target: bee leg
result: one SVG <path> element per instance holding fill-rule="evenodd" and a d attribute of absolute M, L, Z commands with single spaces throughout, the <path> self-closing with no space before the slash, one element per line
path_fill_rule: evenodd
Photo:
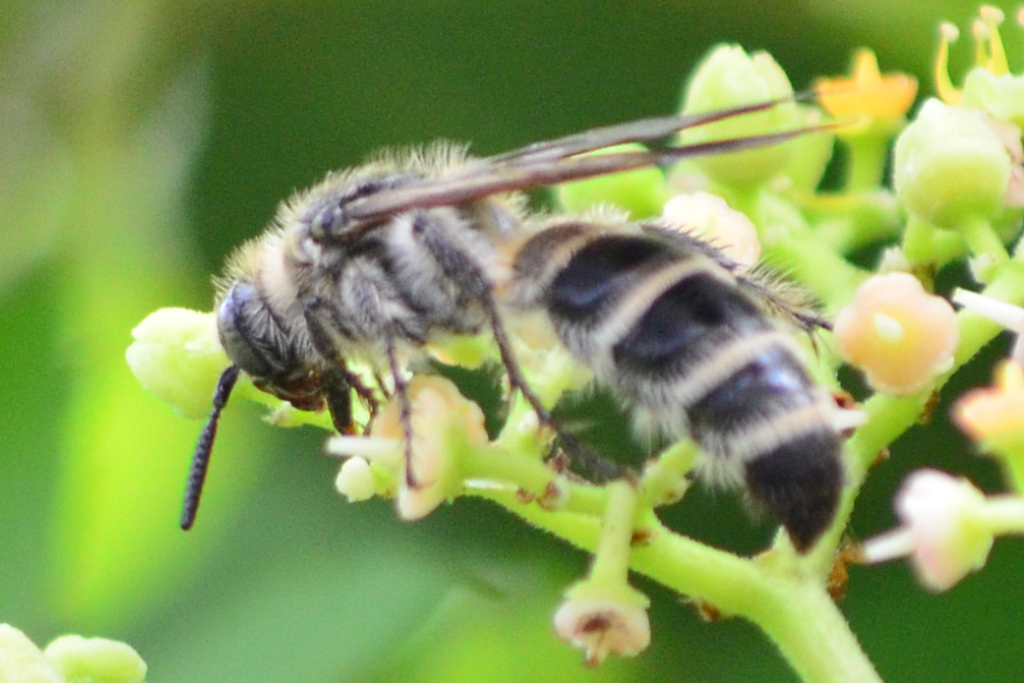
<path fill-rule="evenodd" d="M 351 380 L 353 375 L 344 368 L 332 363 L 325 368 L 320 374 L 320 383 L 335 429 L 342 434 L 354 434 L 352 411 L 352 400 L 351 393 L 353 388 Z"/>
<path fill-rule="evenodd" d="M 411 489 L 420 488 L 413 471 L 412 452 L 412 443 L 413 433 L 411 421 L 412 413 L 408 395 L 408 385 L 399 365 L 393 339 L 389 334 L 386 343 L 386 354 L 394 385 L 394 393 L 399 403 L 399 421 L 403 434 L 403 453 L 405 464 L 405 473 L 406 485 Z"/>
<path fill-rule="evenodd" d="M 493 296 L 491 279 L 477 260 L 468 256 L 473 250 L 453 242 L 451 234 L 435 221 L 430 220 L 426 213 L 422 212 L 416 218 L 414 224 L 414 234 L 448 278 L 459 284 L 463 292 L 469 297 L 480 302 L 488 318 L 502 363 L 507 372 L 511 388 L 523 395 L 543 425 L 554 427 L 554 421 L 550 413 L 530 387 L 517 363 Z"/>
<path fill-rule="evenodd" d="M 352 414 L 351 392 L 355 391 L 357 395 L 367 406 L 370 413 L 370 420 L 363 432 L 368 430 L 379 408 L 379 403 L 373 390 L 365 385 L 359 376 L 349 370 L 339 351 L 341 333 L 336 323 L 332 322 L 329 306 L 320 297 L 310 299 L 304 303 L 304 317 L 311 340 L 318 354 L 327 362 L 320 375 L 321 386 L 331 414 L 333 423 L 338 433 L 349 434 L 354 433 Z M 378 384 L 382 386 L 378 375 Z"/>
<path fill-rule="evenodd" d="M 370 415 L 367 423 L 361 430 L 364 434 L 368 432 L 379 410 L 379 401 L 373 389 L 364 384 L 361 377 L 347 369 L 336 357 L 321 373 L 321 384 L 335 429 L 342 434 L 355 434 L 356 430 L 353 420 L 351 393 L 354 391 L 359 399 L 365 404 Z"/>
<path fill-rule="evenodd" d="M 377 395 L 372 388 L 363 383 L 361 378 L 354 373 L 346 371 L 349 385 L 356 393 L 366 406 L 369 413 L 369 418 L 363 430 L 364 435 L 369 432 L 376 417 L 379 411 L 380 405 Z M 379 377 L 377 378 L 378 386 L 382 386 Z"/>
<path fill-rule="evenodd" d="M 559 430 L 553 445 L 553 458 L 563 457 L 567 458 L 573 472 L 592 483 L 602 485 L 610 481 L 635 475 L 631 470 L 614 461 L 600 455 L 575 436 Z"/>
<path fill-rule="evenodd" d="M 557 443 L 561 448 L 579 468 L 586 473 L 587 479 L 596 483 L 603 483 L 623 476 L 628 472 L 621 465 L 600 455 L 562 427 L 532 389 L 523 374 L 512 350 L 510 342 L 502 321 L 492 298 L 488 296 L 483 298 L 483 303 L 489 317 L 492 330 L 502 363 L 506 370 L 512 389 L 520 392 L 530 405 L 542 426 L 547 426 L 555 432 Z"/>
<path fill-rule="evenodd" d="M 483 305 L 490 320 L 493 335 L 498 348 L 501 361 L 506 370 L 512 390 L 520 392 L 529 404 L 542 425 L 549 426 L 559 433 L 561 432 L 549 410 L 544 405 L 529 385 L 520 368 L 511 347 L 510 341 L 503 324 L 494 301 L 489 295 L 483 298 Z"/>

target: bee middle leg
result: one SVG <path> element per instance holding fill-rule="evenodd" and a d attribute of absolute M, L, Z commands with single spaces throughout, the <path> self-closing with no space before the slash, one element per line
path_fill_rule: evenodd
<path fill-rule="evenodd" d="M 398 361 L 393 337 L 388 336 L 386 343 L 386 352 L 389 368 L 394 384 L 394 392 L 399 404 L 399 421 L 403 434 L 403 454 L 405 465 L 405 475 L 406 485 L 411 489 L 419 488 L 419 484 L 413 470 L 412 451 L 412 440 L 413 436 L 412 421 L 412 410 L 408 395 L 408 384 Z"/>
<path fill-rule="evenodd" d="M 352 391 L 364 402 L 370 414 L 370 419 L 363 431 L 368 431 L 379 409 L 379 402 L 374 391 L 363 382 L 359 375 L 350 371 L 339 350 L 344 335 L 332 317 L 330 306 L 319 298 L 312 298 L 304 304 L 304 317 L 311 342 L 325 363 L 320 372 L 320 385 L 335 428 L 341 434 L 352 434 L 355 430 L 352 413 Z"/>
<path fill-rule="evenodd" d="M 444 221 L 435 219 L 429 212 L 419 212 L 413 222 L 415 239 L 437 265 L 449 281 L 455 283 L 459 294 L 449 301 L 457 311 L 460 306 L 476 305 L 482 309 L 489 325 L 512 391 L 520 393 L 530 406 L 542 427 L 547 427 L 561 438 L 561 444 L 573 444 L 574 460 L 603 461 L 598 469 L 613 471 L 617 466 L 589 449 L 562 427 L 536 393 L 525 376 L 513 350 L 511 340 L 494 296 L 494 284 L 485 264 L 488 253 L 474 238 L 480 236 L 465 229 L 454 229 Z"/>
<path fill-rule="evenodd" d="M 442 221 L 433 219 L 429 212 L 422 212 L 415 218 L 415 237 L 448 279 L 458 285 L 459 296 L 450 302 L 455 308 L 476 303 L 483 309 L 491 329 L 512 390 L 520 392 L 527 401 L 543 425 L 555 427 L 555 423 L 549 411 L 529 385 L 516 359 L 493 295 L 493 282 L 483 262 L 486 257 L 477 255 L 483 251 L 468 229 L 453 230 Z"/>

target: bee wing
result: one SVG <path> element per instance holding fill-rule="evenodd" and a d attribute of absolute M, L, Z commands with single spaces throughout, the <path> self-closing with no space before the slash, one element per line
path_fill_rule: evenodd
<path fill-rule="evenodd" d="M 531 146 L 519 151 L 484 159 L 472 160 L 444 175 L 411 183 L 400 188 L 379 192 L 353 201 L 345 206 L 347 214 L 354 219 L 372 219 L 415 208 L 426 208 L 456 204 L 493 194 L 567 182 L 645 167 L 667 165 L 687 158 L 739 151 L 773 145 L 805 134 L 829 130 L 839 125 L 829 123 L 774 133 L 669 147 L 653 150 L 619 152 L 587 156 L 565 156 L 565 149 L 571 149 L 571 154 L 596 150 L 627 139 L 656 139 L 664 136 L 667 120 L 678 121 L 688 117 L 670 117 L 665 119 L 651 119 L 598 130 L 601 144 L 594 138 L 582 143 L 589 133 L 563 138 L 578 140 L 570 143 L 551 142 L 543 150 Z M 659 133 L 648 138 L 636 135 L 638 129 L 649 122 L 655 122 L 648 130 Z"/>
<path fill-rule="evenodd" d="M 658 140 L 682 130 L 745 114 L 766 110 L 788 101 L 792 101 L 795 96 L 731 107 L 702 113 L 648 118 L 594 129 L 556 139 L 534 143 L 520 149 L 488 158 L 491 162 L 502 163 L 564 158 L 625 143 Z"/>

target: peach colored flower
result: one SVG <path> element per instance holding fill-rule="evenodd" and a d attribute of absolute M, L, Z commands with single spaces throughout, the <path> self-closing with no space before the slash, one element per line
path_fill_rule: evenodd
<path fill-rule="evenodd" d="M 333 437 L 329 443 L 328 453 L 351 456 L 343 466 L 336 482 L 339 491 L 351 500 L 362 500 L 370 493 L 387 494 L 386 483 L 371 470 L 376 464 L 399 481 L 396 504 L 399 515 L 406 520 L 418 519 L 427 515 L 443 502 L 456 496 L 462 491 L 463 483 L 460 460 L 467 449 L 485 445 L 489 440 L 484 425 L 484 416 L 479 406 L 463 397 L 449 380 L 435 376 L 416 376 L 408 383 L 407 394 L 411 409 L 411 463 L 405 463 L 403 456 L 405 435 L 402 427 L 400 403 L 394 399 L 377 416 L 369 437 Z M 407 464 L 412 466 L 412 486 L 404 472 Z M 371 466 L 367 469 L 359 460 L 366 462 Z"/>
<path fill-rule="evenodd" d="M 645 604 L 630 600 L 576 598 L 570 595 L 559 607 L 554 617 L 555 632 L 564 640 L 584 651 L 588 665 L 594 666 L 602 663 L 608 654 L 630 657 L 635 656 L 647 648 L 650 642 L 650 626 Z"/>
<path fill-rule="evenodd" d="M 852 303 L 841 311 L 835 320 L 835 336 L 840 352 L 847 361 L 864 371 L 870 384 L 879 391 L 893 395 L 911 394 L 923 388 L 936 376 L 949 368 L 958 340 L 956 317 L 952 307 L 944 298 L 926 292 L 916 278 L 906 273 L 891 273 L 871 277 L 860 286 Z"/>
<path fill-rule="evenodd" d="M 952 415 L 954 422 L 974 440 L 983 441 L 1016 436 L 1019 440 L 1024 440 L 1024 370 L 1015 362 L 1004 362 L 996 372 L 996 386 L 988 388 L 975 389 L 959 399 L 954 407 Z"/>

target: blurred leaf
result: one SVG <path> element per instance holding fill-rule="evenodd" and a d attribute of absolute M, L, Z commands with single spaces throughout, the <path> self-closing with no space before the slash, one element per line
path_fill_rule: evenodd
<path fill-rule="evenodd" d="M 55 541 L 57 563 L 52 591 L 61 614 L 100 623 L 126 619 L 178 585 L 191 553 L 184 552 L 176 522 L 188 457 L 193 447 L 199 425 L 174 418 L 168 410 L 144 394 L 123 360 L 131 329 L 152 309 L 174 298 L 178 278 L 190 272 L 181 261 L 183 248 L 169 236 L 179 216 L 180 193 L 200 138 L 204 81 L 199 71 L 185 74 L 132 135 L 110 139 L 101 130 L 99 139 L 84 141 L 75 151 L 76 177 L 75 199 L 64 220 L 75 229 L 65 246 L 64 302 L 68 349 L 74 360 L 72 396 L 65 422 L 64 473 L 58 492 Z M 256 472 L 251 462 L 224 479 L 238 491 Z M 248 439 L 226 437 L 225 454 L 243 446 Z M 217 497 L 226 501 L 233 495 L 226 492 Z"/>
<path fill-rule="evenodd" d="M 379 554 L 366 547 L 348 557 L 312 551 L 262 563 L 246 582 L 236 584 L 216 597 L 216 610 L 197 611 L 184 624 L 187 630 L 164 644 L 165 651 L 149 657 L 153 680 L 186 681 L 244 681 L 256 683 L 352 680 L 361 671 L 387 658 L 425 618 L 450 580 L 439 567 L 431 567 L 410 556 L 398 564 L 390 553 Z"/>

